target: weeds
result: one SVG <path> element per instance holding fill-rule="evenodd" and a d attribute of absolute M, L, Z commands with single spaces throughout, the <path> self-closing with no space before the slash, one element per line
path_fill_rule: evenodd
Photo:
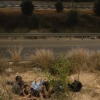
<path fill-rule="evenodd" d="M 1 59 L 0 62 L 0 74 L 4 73 L 6 68 L 9 66 L 8 62 L 3 59 Z"/>
<path fill-rule="evenodd" d="M 30 59 L 34 61 L 33 62 L 37 64 L 37 65 L 43 69 L 45 69 L 49 68 L 49 67 L 54 60 L 55 58 L 54 59 L 54 55 L 53 51 L 50 50 L 40 49 L 41 50 L 37 49 L 34 54 L 30 56 Z"/>
<path fill-rule="evenodd" d="M 96 70 L 99 71 L 100 71 L 100 51 L 94 51 L 96 52 L 91 52 L 89 65 L 88 66 L 90 71 L 92 71 L 92 72 Z"/>
<path fill-rule="evenodd" d="M 40 49 L 41 50 L 37 49 L 30 57 L 30 58 L 37 66 L 35 67 L 40 67 L 45 70 L 50 72 L 50 68 L 52 68 L 52 71 L 57 72 L 52 74 L 49 73 L 48 78 L 50 81 L 50 82 L 54 89 L 55 94 L 53 94 L 53 99 L 50 100 L 66 100 L 63 98 L 67 98 L 69 100 L 73 100 L 73 99 L 76 95 L 73 93 L 72 95 L 69 91 L 67 85 L 70 80 L 69 79 L 70 73 L 71 75 L 70 70 L 74 71 L 73 72 L 73 73 L 77 72 L 79 76 L 81 70 L 82 71 L 100 71 L 100 62 L 99 64 L 100 58 L 100 51 L 91 51 L 87 49 L 79 48 L 75 49 L 73 49 L 69 51 L 68 51 L 66 55 L 64 54 L 57 54 L 56 56 L 54 52 L 50 50 Z M 4 75 L 0 76 L 1 83 L 0 86 L 0 100 L 11 100 L 12 98 L 12 94 L 11 89 L 7 86 L 5 85 L 6 77 L 7 77 L 6 74 L 2 74 Z M 15 64 L 19 62 L 22 58 L 21 57 L 21 53 L 23 48 L 20 46 L 9 50 L 7 51 L 9 52 L 11 56 L 11 60 L 14 61 Z M 4 72 L 5 68 L 9 67 L 8 66 L 8 63 L 6 64 L 4 59 L 1 59 L 0 62 L 0 73 L 3 72 Z M 18 70 L 18 67 L 17 68 Z"/>
<path fill-rule="evenodd" d="M 82 66 L 88 62 L 90 55 L 90 51 L 82 48 L 75 48 L 77 49 L 73 49 L 69 51 L 68 50 L 67 57 L 68 61 L 69 60 L 71 65 L 69 66 L 73 67 L 70 69 L 74 70 L 71 72 L 77 72 L 78 70 L 78 73 L 81 68 L 82 68 L 83 71 L 85 69 L 85 65 L 83 69 Z"/>
<path fill-rule="evenodd" d="M 13 64 L 18 64 L 18 63 L 21 59 L 22 58 L 21 55 L 23 48 L 24 47 L 18 46 L 20 47 L 15 47 L 11 49 L 8 50 L 9 53 L 11 57 L 11 60 L 15 63 Z"/>
<path fill-rule="evenodd" d="M 69 60 L 72 71 L 73 72 L 86 71 L 86 70 L 90 71 L 94 72 L 92 71 L 96 71 L 100 70 L 100 62 L 99 64 L 100 56 L 100 51 L 91 51 L 87 49 L 79 48 L 75 49 L 73 49 L 69 51 L 68 51 L 67 55 L 67 59 Z"/>
<path fill-rule="evenodd" d="M 68 62 L 65 58 L 63 54 L 60 54 L 57 59 L 58 60 L 53 63 L 55 64 L 52 64 L 53 71 L 54 70 L 56 70 L 55 78 L 53 79 L 52 80 L 50 76 L 50 79 L 49 79 L 53 87 L 55 92 L 55 96 L 53 97 L 57 98 L 62 99 L 60 98 L 64 98 L 67 96 L 65 95 L 67 91 L 68 78 L 67 80 L 69 73 Z"/>
<path fill-rule="evenodd" d="M 10 87 L 6 85 L 6 76 L 7 78 L 6 74 L 0 77 L 1 78 L 0 81 L 0 100 L 11 100 L 12 98 L 12 92 Z"/>

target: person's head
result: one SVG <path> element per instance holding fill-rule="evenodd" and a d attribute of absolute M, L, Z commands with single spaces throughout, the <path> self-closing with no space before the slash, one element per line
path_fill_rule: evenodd
<path fill-rule="evenodd" d="M 18 82 L 21 82 L 22 81 L 22 77 L 20 76 L 16 76 L 15 80 Z"/>

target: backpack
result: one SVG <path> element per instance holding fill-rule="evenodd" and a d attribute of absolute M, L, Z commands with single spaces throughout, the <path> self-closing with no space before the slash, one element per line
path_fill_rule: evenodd
<path fill-rule="evenodd" d="M 75 80 L 73 83 L 69 84 L 68 85 L 69 89 L 74 92 L 79 92 L 80 91 L 82 87 L 82 83 L 79 81 Z"/>

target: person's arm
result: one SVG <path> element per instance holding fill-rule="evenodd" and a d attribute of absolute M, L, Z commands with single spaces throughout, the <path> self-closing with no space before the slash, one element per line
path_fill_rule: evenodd
<path fill-rule="evenodd" d="M 23 89 L 22 93 L 23 91 L 23 96 L 26 96 L 25 91 L 25 89 Z"/>
<path fill-rule="evenodd" d="M 31 95 L 31 93 L 32 92 L 28 91 L 28 95 L 27 93 L 26 95 L 24 90 L 26 89 L 23 89 L 23 96 L 29 98 Z"/>
<path fill-rule="evenodd" d="M 26 94 L 27 99 L 28 98 L 32 95 L 31 94 L 29 91 L 27 96 Z"/>

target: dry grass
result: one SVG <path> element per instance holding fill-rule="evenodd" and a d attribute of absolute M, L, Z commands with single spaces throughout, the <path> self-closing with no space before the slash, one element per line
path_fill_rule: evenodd
<path fill-rule="evenodd" d="M 19 65 L 19 67 L 14 68 L 14 67 L 12 68 L 17 70 L 16 71 L 22 70 L 23 68 L 23 71 L 27 69 L 28 70 L 30 70 L 30 68 L 35 67 L 39 67 L 43 69 L 46 69 L 51 67 L 54 63 L 55 62 L 57 61 L 57 56 L 59 56 L 59 53 L 56 57 L 55 54 L 52 50 L 40 49 L 38 49 L 31 55 L 25 60 L 29 60 L 30 59 L 33 63 L 34 64 L 29 63 L 25 63 L 20 65 L 19 63 L 22 59 L 23 60 L 21 56 L 22 56 L 21 54 L 23 49 L 20 45 L 19 47 L 15 47 L 13 48 L 8 50 L 9 53 L 11 57 L 10 60 L 14 62 L 15 65 Z M 91 72 L 100 71 L 100 51 L 91 51 L 87 49 L 79 48 L 75 48 L 77 49 L 73 49 L 67 52 L 66 57 L 67 60 L 69 61 L 72 72 L 76 73 L 77 72 L 83 71 L 87 71 Z M 7 61 L 4 59 L 0 59 L 0 73 L 3 72 L 4 72 L 4 70 L 10 67 L 11 68 L 13 67 L 11 66 L 9 65 L 8 61 Z M 21 70 L 21 68 L 20 66 L 24 66 L 22 68 Z"/>
<path fill-rule="evenodd" d="M 18 47 L 15 46 L 14 48 L 8 50 L 9 53 L 11 57 L 11 60 L 15 63 L 13 64 L 17 64 L 21 59 L 22 58 L 21 55 L 23 49 L 24 48 L 20 46 Z"/>
<path fill-rule="evenodd" d="M 12 92 L 11 87 L 7 86 L 6 83 L 6 77 L 8 76 L 4 75 L 0 77 L 0 100 L 12 100 Z"/>
<path fill-rule="evenodd" d="M 42 14 L 55 15 L 59 15 L 60 16 L 61 15 L 62 16 L 69 12 L 71 9 L 66 9 L 66 10 L 60 13 L 57 13 L 56 10 L 34 10 L 34 13 L 38 14 Z M 21 13 L 21 9 L 19 8 L 12 8 L 14 9 L 10 8 L 0 8 L 0 13 L 6 13 L 4 14 L 15 13 Z M 93 14 L 93 10 L 87 9 L 82 10 L 82 9 L 77 10 L 82 14 L 86 14 L 90 15 Z"/>
<path fill-rule="evenodd" d="M 81 66 L 80 67 L 83 72 L 84 68 L 86 71 L 86 69 L 90 71 L 100 71 L 100 51 L 91 51 L 87 49 L 79 48 L 75 49 L 73 49 L 69 51 L 68 50 L 67 56 L 67 60 L 68 58 L 70 62 L 73 67 L 74 72 L 76 70 L 77 70 L 77 73 L 79 71 L 77 66 Z M 34 61 L 35 64 L 36 62 L 39 66 L 40 67 L 44 69 L 48 68 L 55 60 L 55 55 L 53 51 L 49 50 L 41 49 L 37 49 L 34 54 L 30 56 L 30 59 Z M 16 73 L 14 73 L 9 76 L 5 75 L 7 74 L 0 75 L 0 100 L 16 100 L 11 97 L 15 97 L 14 96 L 12 93 L 11 86 L 5 85 L 6 80 L 8 80 L 8 79 L 12 81 L 17 74 L 15 74 Z M 74 98 L 79 98 L 76 100 L 78 100 L 78 99 L 83 97 L 84 92 L 85 93 L 87 93 L 87 95 L 85 95 L 84 96 L 90 95 L 88 96 L 92 96 L 92 95 L 89 90 L 90 90 L 90 89 L 94 91 L 95 94 L 97 92 L 93 90 L 95 89 L 94 88 L 98 89 L 99 90 L 100 88 L 95 87 L 92 89 L 92 85 L 94 84 L 94 79 L 97 78 L 95 79 L 99 78 L 98 79 L 100 78 L 96 76 L 95 77 L 93 73 L 89 73 L 84 75 L 84 73 L 80 73 L 81 76 L 80 79 L 83 84 L 85 84 L 85 88 L 83 87 L 82 91 L 76 95 L 76 97 Z M 22 70 L 20 66 L 20 69 L 21 73 L 18 74 L 19 75 L 23 76 L 23 79 L 28 82 L 30 82 L 36 78 L 40 79 L 42 78 L 46 78 L 47 75 L 45 73 L 41 74 L 43 72 L 36 73 L 33 70 L 32 72 L 32 68 L 30 69 L 31 71 L 23 73 L 22 73 Z M 10 52 L 12 56 L 16 55 L 15 51 L 16 51 L 18 55 L 17 57 L 20 56 L 22 49 L 22 47 L 18 47 L 20 48 L 15 49 L 17 48 L 12 49 Z M 1 67 L 2 66 L 6 66 L 7 68 L 7 66 L 4 60 L 2 60 L 4 59 L 0 60 L 0 69 Z M 13 69 L 15 70 L 19 68 L 17 67 L 15 68 Z M 92 74 L 92 76 L 90 76 L 88 75 Z M 92 81 L 92 83 L 90 83 L 88 82 Z M 98 95 L 100 94 L 97 91 Z M 99 82 L 98 85 L 100 86 Z M 53 100 L 52 97 L 51 100 Z M 75 100 L 75 99 L 71 99 L 74 100 Z M 86 99 L 89 100 L 91 99 Z M 14 58 L 16 58 L 15 56 Z M 97 98 L 96 96 L 95 98 Z M 75 67 L 75 70 L 74 69 Z"/>
<path fill-rule="evenodd" d="M 68 50 L 67 57 L 67 58 L 72 60 L 76 62 L 79 62 L 80 64 L 87 63 L 85 62 L 89 59 L 90 53 L 91 52 L 87 49 L 79 48 L 75 48 L 77 49 L 73 49 L 69 51 Z M 77 58 L 77 59 L 76 60 L 76 58 Z"/>
<path fill-rule="evenodd" d="M 6 68 L 10 67 L 9 66 L 8 61 L 7 62 L 4 58 L 0 58 L 0 74 L 4 73 Z"/>
<path fill-rule="evenodd" d="M 84 9 L 86 10 L 79 9 L 80 14 L 93 15 L 94 14 L 93 10 L 89 9 Z"/>
<path fill-rule="evenodd" d="M 54 54 L 53 51 L 50 50 L 40 49 L 41 50 L 37 49 L 34 54 L 30 56 L 30 59 L 34 61 L 34 63 L 38 64 L 37 65 L 43 69 L 47 69 L 46 68 L 50 67 L 50 66 L 54 60 L 55 56 L 54 58 Z"/>
<path fill-rule="evenodd" d="M 100 51 L 93 51 L 95 52 L 91 52 L 89 65 L 88 66 L 91 71 L 96 70 L 100 71 Z"/>
<path fill-rule="evenodd" d="M 17 13 L 17 14 L 21 13 L 21 10 L 16 8 L 11 9 L 13 8 L 0 8 L 0 13 L 8 14 Z"/>
<path fill-rule="evenodd" d="M 93 71 L 91 72 L 96 71 L 100 71 L 100 61 L 99 63 L 100 59 L 100 51 L 91 51 L 87 49 L 79 48 L 75 49 L 72 49 L 70 52 L 69 50 L 67 54 L 67 58 L 70 62 L 70 66 L 71 65 L 73 71 L 76 72 L 80 71 L 80 70 L 84 71 L 88 70 L 89 71 Z"/>

